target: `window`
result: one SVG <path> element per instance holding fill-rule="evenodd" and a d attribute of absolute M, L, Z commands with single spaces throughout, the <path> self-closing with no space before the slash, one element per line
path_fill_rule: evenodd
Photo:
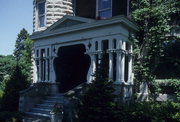
<path fill-rule="evenodd" d="M 112 0 L 98 0 L 97 7 L 97 16 L 101 18 L 108 18 L 112 17 Z"/>
<path fill-rule="evenodd" d="M 44 27 L 45 25 L 45 2 L 42 2 L 38 3 L 38 27 Z"/>

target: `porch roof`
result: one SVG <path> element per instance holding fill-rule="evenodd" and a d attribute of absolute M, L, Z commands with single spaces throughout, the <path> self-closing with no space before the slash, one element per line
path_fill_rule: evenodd
<path fill-rule="evenodd" d="M 126 27 L 128 31 L 129 30 L 130 30 L 134 32 L 138 31 L 139 28 L 138 27 L 134 22 L 125 16 L 122 15 L 114 17 L 108 19 L 100 20 L 90 19 L 82 17 L 74 16 L 70 16 L 66 15 L 61 19 L 59 20 L 51 26 L 45 30 L 40 32 L 36 32 L 31 35 L 31 39 L 36 40 L 43 38 L 54 36 L 55 36 L 72 32 L 85 30 L 99 27 L 104 26 L 115 24 L 120 24 Z"/>

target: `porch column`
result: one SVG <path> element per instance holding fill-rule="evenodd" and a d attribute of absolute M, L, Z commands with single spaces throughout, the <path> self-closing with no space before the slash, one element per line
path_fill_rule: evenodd
<path fill-rule="evenodd" d="M 121 67 L 120 65 L 121 68 L 120 73 L 121 71 L 120 76 L 120 82 L 123 83 L 124 83 L 125 67 L 125 41 L 122 41 L 121 50 L 122 50 L 121 61 L 121 65 L 120 63 Z"/>
<path fill-rule="evenodd" d="M 50 68 L 49 64 L 50 66 L 49 61 L 50 61 L 49 54 L 49 48 L 47 48 L 46 51 L 46 81 L 49 82 L 49 75 L 50 71 L 49 73 L 49 66 Z"/>
<path fill-rule="evenodd" d="M 121 76 L 120 78 L 121 74 L 121 64 L 120 66 L 121 60 L 121 52 L 119 51 L 117 52 L 116 53 L 117 56 L 116 61 L 117 59 L 116 64 L 116 82 L 114 83 L 120 84 Z"/>
<path fill-rule="evenodd" d="M 115 83 L 117 84 L 121 84 L 121 77 L 122 75 L 121 72 L 122 74 L 121 69 L 122 68 L 121 61 L 122 61 L 121 58 L 121 53 L 122 53 L 121 49 L 122 41 L 121 40 L 117 40 L 117 44 L 115 45 L 117 45 L 116 54 L 117 58 L 116 56 L 116 79 Z"/>
<path fill-rule="evenodd" d="M 92 80 L 94 80 L 94 76 L 93 75 L 95 74 L 96 68 L 96 62 L 97 58 L 96 60 L 96 54 L 93 53 L 92 56 Z"/>
<path fill-rule="evenodd" d="M 113 46 L 112 41 L 114 40 L 109 40 L 109 47 L 108 51 L 109 55 L 109 80 L 113 80 L 113 49 L 112 51 Z"/>
<path fill-rule="evenodd" d="M 42 81 L 41 77 L 43 76 L 41 76 L 42 72 L 42 63 L 41 65 L 42 60 L 41 53 L 41 49 L 39 49 L 39 76 L 38 81 L 41 82 Z"/>
<path fill-rule="evenodd" d="M 132 81 L 133 83 L 132 78 L 132 45 L 130 45 L 129 53 L 128 58 L 128 83 L 133 84 Z"/>
<path fill-rule="evenodd" d="M 103 57 L 102 46 L 102 40 L 100 41 L 98 41 L 98 50 L 96 51 L 98 55 L 98 60 L 97 58 L 99 65 L 101 63 L 102 55 Z"/>
<path fill-rule="evenodd" d="M 32 51 L 32 60 L 33 74 L 33 83 L 36 83 L 37 81 L 37 71 L 36 58 L 36 52 L 34 48 Z"/>
<path fill-rule="evenodd" d="M 50 63 L 51 65 L 50 69 L 51 75 L 50 74 L 51 78 L 50 78 L 52 83 L 55 83 L 56 82 L 56 78 L 54 66 L 54 61 L 57 56 L 57 51 L 58 49 L 54 46 L 52 46 L 51 49 L 51 59 Z"/>

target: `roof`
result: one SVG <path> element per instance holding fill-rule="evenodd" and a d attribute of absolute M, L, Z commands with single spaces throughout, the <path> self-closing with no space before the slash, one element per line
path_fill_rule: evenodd
<path fill-rule="evenodd" d="M 31 39 L 36 40 L 42 38 L 51 37 L 49 36 L 54 36 L 71 32 L 87 29 L 95 28 L 108 25 L 115 24 L 119 23 L 124 25 L 125 26 L 129 29 L 134 31 L 138 31 L 139 28 L 138 27 L 134 22 L 125 16 L 122 15 L 120 16 L 113 17 L 108 19 L 100 20 L 91 19 L 82 17 L 74 16 L 70 16 L 66 15 L 66 16 L 59 20 L 55 23 L 45 30 L 40 32 L 36 32 L 31 35 Z"/>

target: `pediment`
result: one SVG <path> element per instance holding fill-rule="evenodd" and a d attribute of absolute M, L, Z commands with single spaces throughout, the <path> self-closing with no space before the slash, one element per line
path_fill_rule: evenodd
<path fill-rule="evenodd" d="M 68 15 L 65 16 L 59 20 L 47 29 L 46 32 L 52 31 L 65 28 L 74 26 L 86 23 L 89 23 L 94 21 L 96 20 L 81 17 L 73 16 L 66 16 Z"/>

